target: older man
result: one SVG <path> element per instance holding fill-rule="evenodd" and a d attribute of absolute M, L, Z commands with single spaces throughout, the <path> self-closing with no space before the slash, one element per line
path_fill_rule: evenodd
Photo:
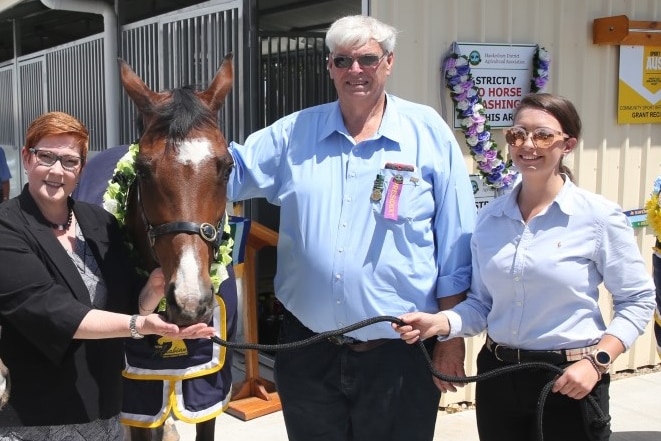
<path fill-rule="evenodd" d="M 282 343 L 301 340 L 317 333 L 337 329 L 368 318 L 418 310 L 430 312 L 451 307 L 463 299 L 471 277 L 470 237 L 474 226 L 476 211 L 469 176 L 459 147 L 451 130 L 434 109 L 387 94 L 384 87 L 394 65 L 395 29 L 369 16 L 351 16 L 338 19 L 329 29 L 325 39 L 330 52 L 327 68 L 338 94 L 338 101 L 298 111 L 249 136 L 244 145 L 229 146 L 236 164 L 227 189 L 231 200 L 262 197 L 281 207 L 275 292 L 286 309 L 280 339 Z M 381 322 L 326 342 L 276 354 L 275 381 L 281 398 L 290 441 L 343 440 L 432 440 L 441 390 L 455 390 L 454 385 L 438 381 L 436 387 L 422 351 L 399 340 L 389 324 Z M 431 340 L 425 343 L 439 371 L 463 376 L 464 340 L 441 343 Z"/>

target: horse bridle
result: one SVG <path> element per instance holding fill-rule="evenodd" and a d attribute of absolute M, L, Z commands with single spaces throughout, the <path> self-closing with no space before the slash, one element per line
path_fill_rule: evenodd
<path fill-rule="evenodd" d="M 159 236 L 178 233 L 197 234 L 205 241 L 211 244 L 214 260 L 217 260 L 220 247 L 224 238 L 225 221 L 227 217 L 224 209 L 220 219 L 216 225 L 204 222 L 200 223 L 189 221 L 179 221 L 169 222 L 154 226 L 147 218 L 142 201 L 141 192 L 140 179 L 137 177 L 135 182 L 137 195 L 137 203 L 139 204 L 143 223 L 145 224 L 146 231 L 149 240 L 152 257 L 155 262 L 159 263 L 154 247 L 156 240 Z"/>

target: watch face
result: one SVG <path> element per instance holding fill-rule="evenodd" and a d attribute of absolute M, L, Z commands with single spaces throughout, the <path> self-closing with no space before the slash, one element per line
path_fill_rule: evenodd
<path fill-rule="evenodd" d="M 595 358 L 597 362 L 598 363 L 602 365 L 606 365 L 610 364 L 611 360 L 610 356 L 607 352 L 603 351 L 597 351 L 595 354 Z"/>

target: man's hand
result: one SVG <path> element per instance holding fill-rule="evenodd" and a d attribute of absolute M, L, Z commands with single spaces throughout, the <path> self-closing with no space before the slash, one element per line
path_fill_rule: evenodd
<path fill-rule="evenodd" d="M 464 363 L 465 357 L 465 343 L 463 338 L 456 338 L 441 342 L 436 342 L 433 352 L 432 362 L 436 370 L 443 374 L 458 377 L 465 377 Z M 456 392 L 458 387 L 463 387 L 463 383 L 452 383 L 443 381 L 434 376 L 434 382 L 441 392 Z"/>

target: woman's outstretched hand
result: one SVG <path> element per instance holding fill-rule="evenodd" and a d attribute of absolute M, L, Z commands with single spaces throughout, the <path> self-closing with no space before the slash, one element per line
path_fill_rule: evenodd
<path fill-rule="evenodd" d="M 405 323 L 404 325 L 392 324 L 393 329 L 400 334 L 400 337 L 409 344 L 415 343 L 420 339 L 424 340 L 430 337 L 437 336 L 445 336 L 449 334 L 450 329 L 449 322 L 446 315 L 441 312 L 434 314 L 419 312 L 407 313 L 399 317 Z"/>
<path fill-rule="evenodd" d="M 160 314 L 149 314 L 138 318 L 137 324 L 137 328 L 140 333 L 145 335 L 150 334 L 154 334 L 173 339 L 188 339 L 209 338 L 215 334 L 215 329 L 203 323 L 194 324 L 186 327 L 180 327 L 174 324 L 166 322 Z"/>

